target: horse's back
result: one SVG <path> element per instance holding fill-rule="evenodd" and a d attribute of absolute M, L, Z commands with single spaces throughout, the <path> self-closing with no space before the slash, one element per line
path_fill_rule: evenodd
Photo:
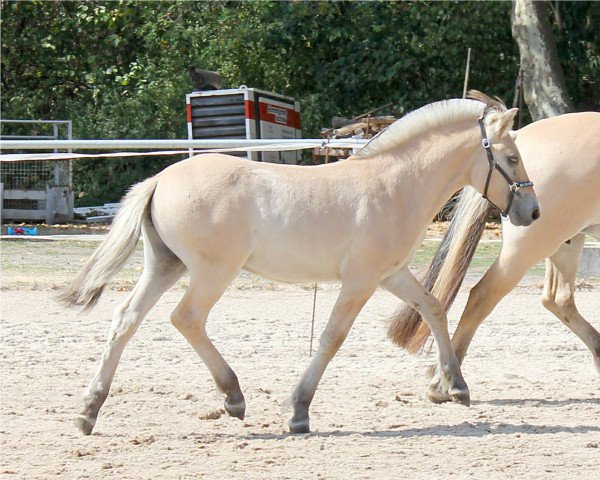
<path fill-rule="evenodd" d="M 551 254 L 556 246 L 575 235 L 590 225 L 600 222 L 600 140 L 600 113 L 592 112 L 584 112 L 561 115 L 535 122 L 518 131 L 516 142 L 530 178 L 534 183 L 541 213 L 540 219 L 525 229 L 507 224 L 503 226 L 505 240 L 513 240 L 516 246 L 525 238 L 536 239 L 536 243 L 542 251 L 546 245 L 549 252 L 539 252 L 544 256 Z"/>
<path fill-rule="evenodd" d="M 541 163 L 546 170 L 563 169 L 566 163 L 570 165 L 569 171 L 562 172 L 574 176 L 583 176 L 600 169 L 600 112 L 580 112 L 556 116 L 535 122 L 519 130 L 516 143 L 527 162 L 526 168 L 534 168 Z"/>

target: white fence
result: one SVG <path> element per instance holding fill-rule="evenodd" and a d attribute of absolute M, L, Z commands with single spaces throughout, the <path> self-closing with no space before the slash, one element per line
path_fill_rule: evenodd
<path fill-rule="evenodd" d="M 81 158 L 93 158 L 176 155 L 215 152 L 268 151 L 301 150 L 305 149 L 334 150 L 345 149 L 358 150 L 368 142 L 364 139 L 292 139 L 288 140 L 272 139 L 237 140 L 228 139 L 190 140 L 163 140 L 155 139 L 133 140 L 124 139 L 114 140 L 72 140 L 36 139 L 0 139 L 0 162 L 5 164 L 24 165 L 30 162 L 55 162 L 61 160 L 73 160 Z M 46 212 L 20 210 L 12 213 L 11 217 L 16 218 L 13 213 L 18 213 L 22 219 L 31 218 L 45 218 L 48 224 L 53 222 L 56 208 L 55 202 L 47 201 L 45 205 Z M 43 191 L 28 191 L 24 193 L 30 201 L 55 198 L 53 192 Z M 54 150 L 54 153 L 25 153 L 5 154 L 5 150 Z M 72 153 L 72 150 L 122 150 L 114 153 Z M 6 191 L 2 192 L 2 184 L 0 184 L 0 217 L 4 198 L 10 200 L 12 193 Z M 71 201 L 68 218 L 72 218 L 73 207 Z M 58 150 L 69 150 L 58 154 Z"/>
<path fill-rule="evenodd" d="M 168 155 L 217 152 L 252 151 L 273 151 L 298 150 L 319 148 L 324 149 L 360 149 L 369 140 L 350 138 L 348 139 L 305 139 L 275 140 L 271 139 L 247 140 L 218 139 L 202 140 L 159 140 L 155 139 L 135 140 L 124 139 L 114 140 L 39 140 L 34 142 L 25 140 L 8 140 L 0 141 L 0 162 L 73 159 L 81 158 Z M 136 150 L 136 151 L 96 154 L 62 153 L 22 154 L 4 154 L 4 150 L 58 150 Z"/>

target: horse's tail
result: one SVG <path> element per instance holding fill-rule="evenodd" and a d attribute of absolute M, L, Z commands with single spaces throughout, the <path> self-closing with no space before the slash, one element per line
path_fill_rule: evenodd
<path fill-rule="evenodd" d="M 85 309 L 90 309 L 95 305 L 109 281 L 124 265 L 135 249 L 140 236 L 143 220 L 149 212 L 149 205 L 157 184 L 157 177 L 152 177 L 133 186 L 122 200 L 119 210 L 106 237 L 86 263 L 76 277 L 58 298 L 69 306 L 81 306 Z"/>
<path fill-rule="evenodd" d="M 475 190 L 467 186 L 462 192 L 453 211 L 453 215 L 449 228 L 422 279 L 423 286 L 433 293 L 447 312 L 451 306 L 462 283 L 478 243 L 483 233 L 485 222 L 489 209 L 489 203 Z M 405 304 L 399 308 L 392 318 L 389 326 L 388 335 L 393 342 L 412 353 L 416 353 L 422 350 L 431 332 L 428 326 L 417 311 Z"/>

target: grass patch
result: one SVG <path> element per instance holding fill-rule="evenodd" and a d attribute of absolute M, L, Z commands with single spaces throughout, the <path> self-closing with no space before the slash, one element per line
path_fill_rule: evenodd
<path fill-rule="evenodd" d="M 72 279 L 98 246 L 98 242 L 86 241 L 2 241 L 0 248 L 0 260 L 3 287 L 23 285 L 27 284 L 36 285 L 47 285 L 51 286 L 67 282 Z M 496 258 L 500 250 L 500 242 L 481 243 L 476 250 L 470 269 L 471 273 L 482 274 L 486 271 Z M 134 283 L 140 275 L 143 265 L 143 244 L 139 242 L 134 254 L 126 266 L 115 279 L 117 283 L 126 284 Z M 418 250 L 413 261 L 413 267 L 422 268 L 429 263 L 438 247 L 439 242 L 426 241 Z M 532 268 L 527 274 L 537 276 L 543 275 L 545 265 L 541 263 Z"/>
<path fill-rule="evenodd" d="M 14 284 L 30 283 L 40 285 L 52 285 L 65 282 L 73 278 L 100 243 L 87 241 L 17 241 L 2 241 L 0 248 L 0 263 L 2 274 L 2 283 L 3 287 Z M 142 242 L 137 245 L 136 251 L 126 266 L 118 275 L 120 280 L 131 281 L 137 279 L 142 269 L 143 263 Z"/>
<path fill-rule="evenodd" d="M 474 255 L 469 268 L 469 273 L 482 274 L 486 272 L 498 256 L 500 252 L 501 246 L 501 242 L 491 242 L 487 243 L 480 243 L 477 248 Z M 411 265 L 419 269 L 428 265 L 438 248 L 440 241 L 425 241 L 417 251 Z M 526 274 L 530 276 L 543 276 L 545 271 L 545 263 L 542 261 L 532 267 Z"/>

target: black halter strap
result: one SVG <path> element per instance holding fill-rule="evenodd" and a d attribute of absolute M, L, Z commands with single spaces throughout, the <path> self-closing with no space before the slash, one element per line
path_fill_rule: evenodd
<path fill-rule="evenodd" d="M 486 130 L 483 122 L 483 118 L 479 118 L 478 120 L 482 136 L 482 145 L 486 151 L 489 167 L 489 169 L 485 185 L 483 196 L 488 201 L 497 209 L 498 209 L 503 217 L 507 217 L 508 215 L 516 193 L 520 188 L 533 186 L 532 181 L 527 181 L 517 182 L 513 181 L 503 168 L 495 161 L 491 149 L 491 143 L 487 136 Z M 492 174 L 494 169 L 498 170 L 507 182 L 510 189 L 510 193 L 508 202 L 505 212 L 492 201 L 488 198 L 488 190 L 490 183 Z"/>

